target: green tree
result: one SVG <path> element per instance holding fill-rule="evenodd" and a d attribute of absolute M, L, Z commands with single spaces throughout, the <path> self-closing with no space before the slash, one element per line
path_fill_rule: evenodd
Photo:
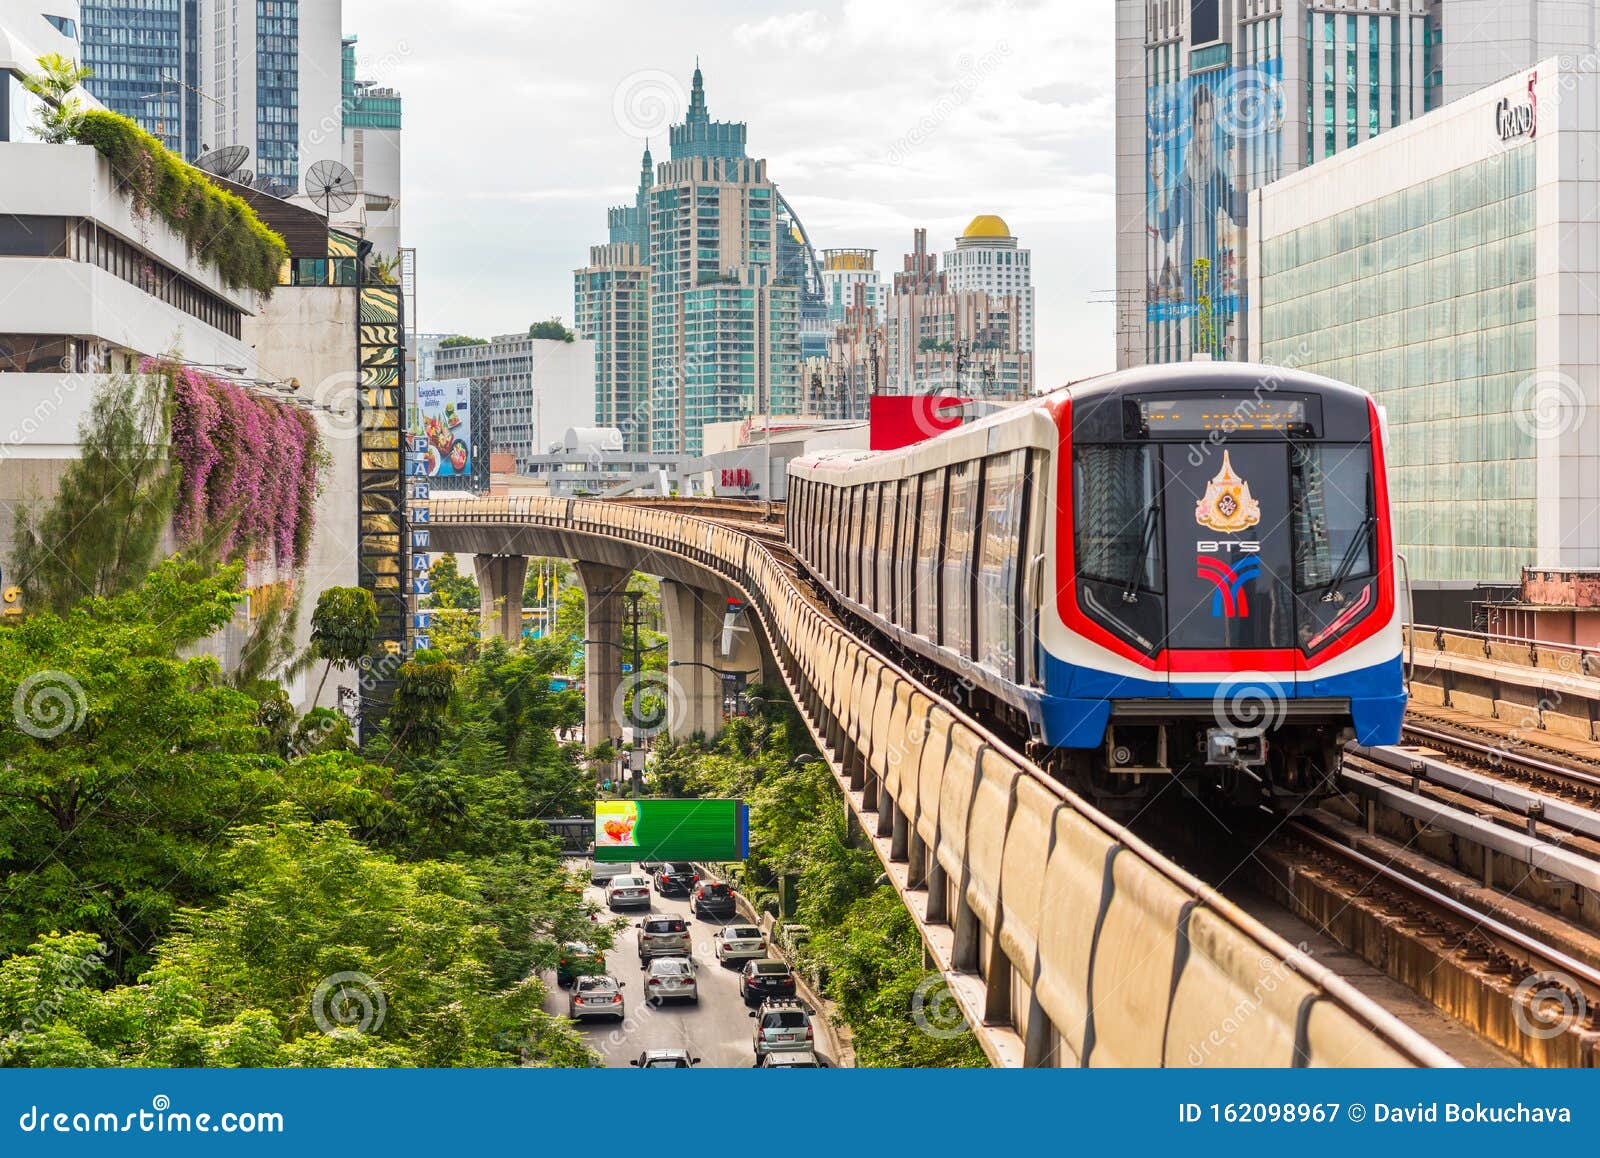
<path fill-rule="evenodd" d="M 367 847 L 336 823 L 313 824 L 283 811 L 269 823 L 243 828 L 219 862 L 233 888 L 215 908 L 186 910 L 140 984 L 101 991 L 71 980 L 95 969 L 93 937 L 46 937 L 0 967 L 0 1027 L 13 1059 L 23 1064 L 504 1066 L 522 1063 L 571 1066 L 593 1065 L 593 1056 L 565 1021 L 542 1012 L 543 986 L 527 969 L 555 951 L 537 944 L 588 922 L 573 903 L 557 922 L 519 899 L 519 886 L 536 882 L 494 867 L 485 879 L 464 866 L 428 861 L 408 865 Z M 512 940 L 504 940 L 497 919 L 516 927 Z"/>
<path fill-rule="evenodd" d="M 456 557 L 453 553 L 444 553 L 429 568 L 430 589 L 429 606 L 435 609 L 466 609 L 476 612 L 480 605 L 479 587 L 473 578 L 462 574 L 459 570 Z"/>
<path fill-rule="evenodd" d="M 440 341 L 437 348 L 444 349 L 472 346 L 484 346 L 490 344 L 487 340 L 479 338 L 466 336 L 451 336 Z"/>
<path fill-rule="evenodd" d="M 558 315 L 547 320 L 534 323 L 529 327 L 528 334 L 529 338 L 554 340 L 570 343 L 575 340 L 575 334 L 562 321 Z"/>
<path fill-rule="evenodd" d="M 83 112 L 82 100 L 72 94 L 92 75 L 92 70 L 82 66 L 60 54 L 51 53 L 37 59 L 39 72 L 24 75 L 20 81 L 26 90 L 41 98 L 37 124 L 31 129 L 45 143 L 64 143 L 73 139 L 75 130 Z"/>
<path fill-rule="evenodd" d="M 88 599 L 65 615 L 39 611 L 0 635 L 0 701 L 15 705 L 17 726 L 0 729 L 0 875 L 7 885 L 0 911 L 0 952 L 16 952 L 42 930 L 73 928 L 94 932 L 111 947 L 110 964 L 121 972 L 141 967 L 151 943 L 177 907 L 210 897 L 218 888 L 212 854 L 228 828 L 279 796 L 278 757 L 264 754 L 256 699 L 224 685 L 215 659 L 177 655 L 230 621 L 239 600 L 240 566 L 209 570 L 176 557 L 155 568 L 139 587 L 117 596 Z"/>
<path fill-rule="evenodd" d="M 329 587 L 320 595 L 313 613 L 310 646 L 312 655 L 326 662 L 314 699 L 319 701 L 329 672 L 336 665 L 342 669 L 352 666 L 371 654 L 376 641 L 379 624 L 377 605 L 371 592 L 362 587 Z"/>
<path fill-rule="evenodd" d="M 443 731 L 458 672 L 457 665 L 435 649 L 419 649 L 398 669 L 391 711 L 387 722 L 395 732 L 392 750 L 427 750 L 437 745 Z"/>
<path fill-rule="evenodd" d="M 112 376 L 100 387 L 80 428 L 80 454 L 64 472 L 55 499 L 46 505 L 18 510 L 15 534 L 15 565 L 29 605 L 62 613 L 85 597 L 119 595 L 139 583 L 149 571 L 176 505 L 176 476 L 165 461 L 169 404 L 160 377 Z"/>

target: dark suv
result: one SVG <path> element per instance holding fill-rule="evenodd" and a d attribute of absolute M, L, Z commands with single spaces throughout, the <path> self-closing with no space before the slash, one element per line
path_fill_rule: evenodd
<path fill-rule="evenodd" d="M 796 983 L 794 975 L 788 965 L 780 961 L 768 959 L 747 962 L 741 971 L 739 986 L 741 997 L 747 1005 L 753 1005 L 765 1000 L 777 998 L 793 998 L 796 993 Z"/>
<path fill-rule="evenodd" d="M 653 876 L 654 884 L 659 895 L 663 896 L 676 895 L 688 895 L 698 879 L 698 874 L 693 865 L 683 862 L 674 862 L 658 865 Z"/>
<path fill-rule="evenodd" d="M 702 880 L 692 888 L 690 895 L 691 912 L 697 917 L 729 917 L 735 915 L 736 909 L 733 891 L 727 884 L 718 881 Z"/>

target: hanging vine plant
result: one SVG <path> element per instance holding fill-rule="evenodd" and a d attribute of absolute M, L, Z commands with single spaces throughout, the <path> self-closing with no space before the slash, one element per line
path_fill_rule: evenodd
<path fill-rule="evenodd" d="M 267 398 L 188 368 L 167 363 L 146 368 L 168 376 L 173 404 L 169 455 L 180 473 L 174 531 L 183 544 L 201 543 L 228 559 L 255 552 L 268 553 L 281 568 L 304 566 L 314 524 L 315 505 L 326 455 L 312 417 L 299 408 Z"/>

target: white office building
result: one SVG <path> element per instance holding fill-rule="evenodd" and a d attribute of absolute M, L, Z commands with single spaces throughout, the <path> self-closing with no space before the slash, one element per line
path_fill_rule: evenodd
<path fill-rule="evenodd" d="M 532 339 L 525 334 L 500 335 L 480 344 L 435 347 L 432 363 L 436 379 L 467 378 L 481 380 L 488 385 L 490 404 L 490 443 L 492 450 L 509 452 L 514 456 L 516 473 L 527 474 L 534 457 L 545 453 L 570 429 L 596 426 L 595 343 L 591 340 Z"/>
<path fill-rule="evenodd" d="M 942 265 L 949 291 L 955 295 L 979 290 L 993 299 L 1010 298 L 1015 313 L 1016 349 L 1022 352 L 1033 352 L 1034 314 L 1034 291 L 1031 281 L 1031 251 L 1019 247 L 1006 222 L 997 215 L 981 214 L 972 220 L 956 240 L 954 249 L 943 252 Z"/>
<path fill-rule="evenodd" d="M 76 61 L 81 59 L 78 0 L 0 0 L 0 142 L 34 140 L 30 131 L 38 100 L 23 88 L 19 78 L 24 74 L 34 72 L 38 58 L 51 53 Z M 99 103 L 86 94 L 79 94 L 86 105 Z"/>
<path fill-rule="evenodd" d="M 1592 61 L 1569 67 L 1551 58 L 1318 165 L 1253 192 L 1250 199 L 1250 356 L 1322 373 L 1372 391 L 1385 409 L 1389 435 L 1389 474 L 1397 540 L 1419 587 L 1460 591 L 1476 583 L 1516 584 L 1522 566 L 1600 568 L 1600 78 Z"/>

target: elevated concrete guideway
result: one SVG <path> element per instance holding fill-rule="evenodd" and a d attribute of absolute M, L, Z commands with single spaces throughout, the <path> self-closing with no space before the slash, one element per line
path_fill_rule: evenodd
<path fill-rule="evenodd" d="M 670 593 L 669 625 L 686 638 L 676 655 L 703 654 L 715 601 L 740 598 L 772 678 L 786 685 L 846 797 L 856 831 L 872 844 L 921 931 L 928 954 L 990 1060 L 1001 1066 L 1450 1066 L 1451 1059 L 1332 973 L 1084 803 L 984 727 L 942 700 L 866 642 L 856 639 L 798 582 L 788 552 L 758 520 L 731 513 L 701 518 L 677 504 L 557 499 L 433 502 L 432 541 L 436 550 L 495 556 L 554 556 L 623 571 L 637 569 L 705 594 L 702 600 Z M 947 994 L 924 993 L 915 1012 L 935 1033 L 949 1028 Z M 602 713 L 605 684 L 590 672 L 590 719 Z M 606 614 L 591 612 L 591 633 L 608 630 Z M 621 649 L 600 646 L 589 654 L 600 661 Z"/>

